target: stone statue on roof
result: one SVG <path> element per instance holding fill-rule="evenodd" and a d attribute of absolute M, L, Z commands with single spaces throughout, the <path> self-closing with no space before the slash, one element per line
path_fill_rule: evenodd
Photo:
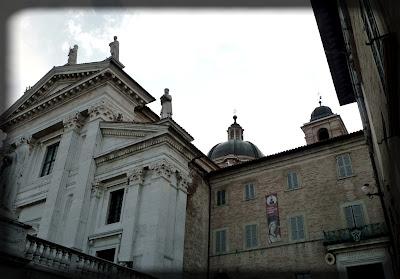
<path fill-rule="evenodd" d="M 164 91 L 164 95 L 160 98 L 162 107 L 160 116 L 161 116 L 162 120 L 164 118 L 172 117 L 172 97 L 169 93 L 169 89 L 165 87 Z"/>
<path fill-rule="evenodd" d="M 117 36 L 114 36 L 114 41 L 109 44 L 110 48 L 110 52 L 112 57 L 117 60 L 119 61 L 119 43 L 117 39 Z"/>
<path fill-rule="evenodd" d="M 77 57 L 78 45 L 74 45 L 74 47 L 72 48 L 70 48 L 68 56 L 68 64 L 77 64 Z"/>

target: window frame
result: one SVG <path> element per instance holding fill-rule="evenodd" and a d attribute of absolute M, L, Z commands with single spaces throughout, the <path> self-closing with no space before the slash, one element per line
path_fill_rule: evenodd
<path fill-rule="evenodd" d="M 252 222 L 254 223 L 248 223 L 244 224 L 243 229 L 243 241 L 244 249 L 254 249 L 260 246 L 259 226 L 258 223 Z M 253 246 L 253 243 L 252 242 L 250 246 L 248 246 L 247 239 L 247 227 L 251 227 L 249 226 L 255 226 L 255 240 L 256 242 Z"/>
<path fill-rule="evenodd" d="M 370 224 L 369 219 L 367 208 L 364 202 L 365 201 L 359 200 L 357 201 L 347 202 L 340 205 L 340 214 L 342 217 L 342 223 L 344 224 L 343 228 L 353 229 L 357 227 L 353 226 L 355 227 L 349 227 L 348 224 L 345 209 L 346 208 L 350 206 L 355 206 L 357 205 L 361 207 L 363 216 L 364 225 Z"/>
<path fill-rule="evenodd" d="M 220 228 L 213 231 L 215 232 L 213 234 L 214 238 L 213 244 L 214 248 L 214 253 L 215 255 L 219 255 L 227 253 L 229 251 L 228 242 L 228 228 Z M 223 251 L 218 251 L 217 248 L 218 248 L 217 243 L 217 237 L 218 233 L 222 233 L 220 232 L 225 232 L 225 250 Z"/>
<path fill-rule="evenodd" d="M 227 193 L 226 189 L 220 189 L 215 191 L 215 205 L 218 207 L 227 205 Z M 224 203 L 219 204 L 219 193 L 223 193 L 222 192 L 224 193 L 224 200 L 223 198 Z"/>
<path fill-rule="evenodd" d="M 286 187 L 288 191 L 296 190 L 301 188 L 301 184 L 300 177 L 298 174 L 299 172 L 295 170 L 290 170 L 285 173 L 286 175 Z M 289 175 L 291 175 L 294 174 L 296 175 L 297 187 L 292 186 L 292 188 L 290 185 L 289 180 Z"/>
<path fill-rule="evenodd" d="M 121 223 L 123 215 L 124 206 L 125 200 L 125 196 L 126 188 L 124 187 L 114 188 L 113 186 L 113 189 L 108 189 L 107 201 L 106 206 L 107 206 L 106 210 L 105 219 L 105 224 L 106 226 L 110 225 L 114 225 L 120 223 Z M 118 191 L 122 191 L 122 198 L 120 207 L 119 220 L 115 222 L 109 223 L 108 220 L 109 220 L 112 195 L 113 192 L 117 192 Z"/>
<path fill-rule="evenodd" d="M 306 240 L 307 238 L 307 230 L 306 219 L 305 214 L 301 213 L 297 213 L 299 214 L 293 214 L 288 216 L 288 230 L 289 238 L 290 242 L 302 242 Z M 293 234 L 292 231 L 292 219 L 295 218 L 299 218 L 297 217 L 302 217 L 303 225 L 303 237 L 301 238 L 297 238 L 295 239 Z M 298 226 L 296 220 L 296 227 Z"/>
<path fill-rule="evenodd" d="M 244 189 L 244 200 L 247 201 L 253 200 L 257 197 L 256 196 L 255 186 L 253 182 L 248 182 L 250 183 L 246 183 Z M 252 186 L 251 187 L 253 194 L 252 198 L 247 196 L 248 190 L 247 192 L 248 186 Z"/>
<path fill-rule="evenodd" d="M 57 157 L 58 152 L 60 144 L 60 141 L 55 141 L 57 142 L 52 142 L 46 145 L 39 174 L 39 177 L 44 177 L 50 175 L 53 171 L 55 163 L 56 163 Z M 51 156 L 50 155 L 51 159 L 49 161 L 47 160 L 49 153 L 50 149 L 48 149 L 53 147 L 55 147 L 55 152 L 54 150 Z M 45 168 L 46 166 L 50 166 L 49 167 L 45 173 Z"/>
<path fill-rule="evenodd" d="M 338 179 L 343 179 L 355 176 L 355 173 L 354 173 L 352 161 L 350 153 L 344 153 L 337 155 L 335 158 L 336 162 L 336 166 L 337 174 Z M 348 165 L 346 165 L 344 160 L 344 156 L 346 156 L 347 154 L 350 164 Z M 340 170 L 341 167 L 343 167 L 345 171 L 344 170 L 345 174 L 343 176 L 341 175 Z M 342 158 L 343 166 L 340 166 L 339 163 L 339 158 Z M 347 172 L 347 167 L 350 166 L 351 172 L 349 175 Z"/>

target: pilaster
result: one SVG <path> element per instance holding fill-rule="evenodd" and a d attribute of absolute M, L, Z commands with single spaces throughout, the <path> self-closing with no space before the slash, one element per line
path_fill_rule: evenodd
<path fill-rule="evenodd" d="M 128 184 L 127 191 L 125 197 L 125 208 L 123 214 L 123 231 L 121 241 L 121 245 L 119 257 L 119 261 L 124 262 L 129 262 L 133 260 L 133 249 L 135 244 L 134 241 L 137 228 L 138 224 L 138 212 L 140 204 L 141 189 L 144 183 L 146 171 L 144 168 L 137 168 L 128 172 Z"/>
<path fill-rule="evenodd" d="M 89 109 L 89 119 L 86 128 L 86 132 L 79 158 L 78 172 L 74 194 L 74 199 L 71 208 L 68 226 L 70 233 L 66 241 L 65 246 L 72 247 L 81 250 L 85 247 L 84 243 L 86 235 L 86 227 L 88 220 L 90 208 L 90 204 L 92 184 L 94 178 L 95 168 L 95 163 L 93 159 L 94 154 L 101 140 L 101 133 L 99 123 L 103 120 L 109 121 L 116 119 L 108 104 L 102 101 L 93 105 Z"/>
<path fill-rule="evenodd" d="M 56 238 L 60 218 L 61 218 L 62 211 L 61 203 L 73 159 L 75 149 L 78 144 L 79 131 L 83 124 L 83 118 L 78 111 L 68 116 L 63 120 L 64 128 L 64 132 L 60 141 L 55 163 L 54 168 L 51 174 L 51 186 L 48 191 L 45 204 L 45 208 L 40 224 L 38 235 L 40 237 L 52 241 L 57 241 Z"/>

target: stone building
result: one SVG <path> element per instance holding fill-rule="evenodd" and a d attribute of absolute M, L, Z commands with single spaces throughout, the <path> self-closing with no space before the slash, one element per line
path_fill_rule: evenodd
<path fill-rule="evenodd" d="M 393 240 L 393 253 L 397 277 L 400 277 L 400 170 L 399 166 L 400 150 L 400 50 L 400 2 L 396 0 L 338 0 L 320 1 L 310 0 L 313 9 L 339 102 L 342 106 L 357 101 L 373 164 L 373 169 L 377 178 L 377 188 L 384 207 L 385 218 L 390 228 L 390 236 Z"/>
<path fill-rule="evenodd" d="M 370 199 L 361 189 L 366 183 L 374 187 L 375 181 L 367 147 L 362 131 L 348 134 L 340 116 L 332 113 L 329 107 L 319 106 L 312 113 L 310 121 L 302 126 L 308 145 L 219 169 L 210 173 L 209 177 L 211 189 L 211 234 L 210 271 L 224 273 L 233 278 L 240 278 L 250 275 L 255 278 L 268 275 L 283 278 L 360 278 L 360 273 L 367 274 L 376 278 L 392 278 L 391 260 L 388 251 L 389 243 L 379 199 L 375 198 Z M 213 155 L 213 149 L 209 155 Z"/>
<path fill-rule="evenodd" d="M 112 46 L 112 56 L 104 61 L 76 64 L 76 47 L 70 51 L 70 58 L 66 65 L 53 68 L 2 115 L 0 127 L 8 135 L 4 142 L 1 179 L 2 195 L 2 207 L 8 216 L 31 226 L 30 235 L 79 251 L 146 272 L 181 272 L 183 268 L 185 245 L 199 245 L 207 247 L 207 242 L 199 243 L 200 239 L 193 239 L 194 244 L 184 238 L 186 226 L 192 226 L 186 219 L 187 195 L 193 188 L 191 178 L 198 172 L 208 172 L 219 168 L 190 142 L 194 139 L 170 117 L 160 117 L 145 105 L 155 100 L 147 91 L 123 71 L 124 66 L 118 61 L 116 37 Z M 163 103 L 164 114 L 171 115 L 172 107 L 168 101 Z M 192 193 L 192 200 L 196 200 L 196 193 Z M 203 214 L 199 208 L 196 214 Z M 205 254 L 204 263 L 208 262 Z"/>
<path fill-rule="evenodd" d="M 124 66 L 119 60 L 119 44 L 115 36 L 110 46 L 112 55 L 103 61 L 77 64 L 77 46 L 71 49 L 67 64 L 53 68 L 1 116 L 0 127 L 6 134 L 1 150 L 1 213 L 14 220 L 13 226 L 24 232 L 16 241 L 11 234 L 6 238 L 18 243 L 20 262 L 67 272 L 79 264 L 78 272 L 100 272 L 99 259 L 106 261 L 112 270 L 120 270 L 121 266 L 161 277 L 166 273 L 203 278 L 207 276 L 243 277 L 248 274 L 257 278 L 268 272 L 282 278 L 308 278 L 312 277 L 355 278 L 353 273 L 360 272 L 392 278 L 388 238 L 379 199 L 361 192 L 361 186 L 375 188 L 376 184 L 367 146 L 362 131 L 349 134 L 340 116 L 333 113 L 329 107 L 320 105 L 312 113 L 310 121 L 302 126 L 307 145 L 265 157 L 255 144 L 243 140 L 243 128 L 235 121 L 228 129 L 228 140 L 213 147 L 207 157 L 192 144 L 193 139 L 188 132 L 172 119 L 172 98 L 167 88 L 161 98 L 161 118 L 145 105 L 156 100 L 123 70 Z"/>

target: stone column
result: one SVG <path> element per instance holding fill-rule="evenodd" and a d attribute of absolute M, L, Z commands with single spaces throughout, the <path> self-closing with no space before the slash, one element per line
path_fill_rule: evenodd
<path fill-rule="evenodd" d="M 88 120 L 85 138 L 83 142 L 79 159 L 78 173 L 76 183 L 74 194 L 74 199 L 71 206 L 69 221 L 67 225 L 69 232 L 65 245 L 74 248 L 81 250 L 83 249 L 83 243 L 87 237 L 86 230 L 89 212 L 91 186 L 94 178 L 95 168 L 95 163 L 93 157 L 97 149 L 101 142 L 101 133 L 99 123 L 104 120 L 113 121 L 115 117 L 112 111 L 108 107 L 104 101 L 102 101 L 89 108 L 89 120 Z"/>
<path fill-rule="evenodd" d="M 63 120 L 64 128 L 64 132 L 60 141 L 53 171 L 52 172 L 51 185 L 48 191 L 42 217 L 39 228 L 38 237 L 51 241 L 56 241 L 56 237 L 59 221 L 61 217 L 61 213 L 62 207 L 60 206 L 66 185 L 71 164 L 73 161 L 74 152 L 78 143 L 79 131 L 82 126 L 83 119 L 79 112 L 75 112 Z"/>
<path fill-rule="evenodd" d="M 124 229 L 122 233 L 121 243 L 119 257 L 119 261 L 124 262 L 128 262 L 133 260 L 133 253 L 135 233 L 137 229 L 137 224 L 139 205 L 140 196 L 145 177 L 145 171 L 142 167 L 137 169 L 134 169 L 129 172 L 128 175 L 129 180 L 126 194 L 124 199 L 125 207 L 122 220 Z"/>

